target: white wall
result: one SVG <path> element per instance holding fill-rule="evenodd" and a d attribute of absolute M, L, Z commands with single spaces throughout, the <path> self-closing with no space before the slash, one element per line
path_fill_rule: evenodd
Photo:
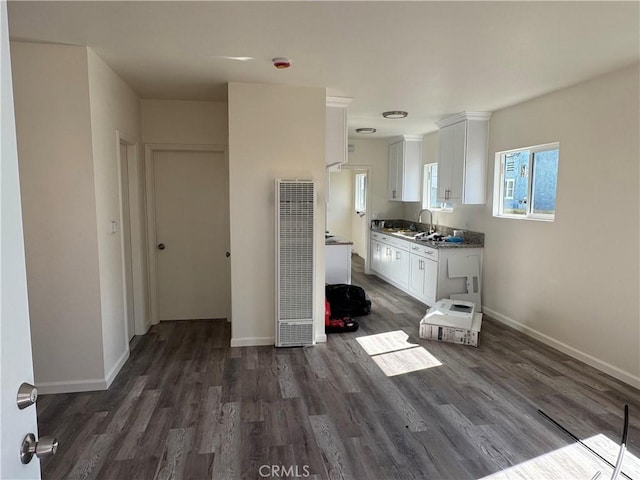
<path fill-rule="evenodd" d="M 23 214 L 35 377 L 41 392 L 56 391 L 62 385 L 80 384 L 96 388 L 104 387 L 104 362 L 102 351 L 101 303 L 93 161 L 92 154 L 87 49 L 82 47 L 12 42 L 11 48 Z"/>
<path fill-rule="evenodd" d="M 136 94 L 89 48 L 88 59 L 89 93 L 93 155 L 99 265 L 104 365 L 104 374 L 109 385 L 127 359 L 129 352 L 125 313 L 122 229 L 118 131 L 130 142 L 136 144 L 140 142 L 140 102 Z M 135 202 L 137 195 L 131 198 L 134 211 L 139 211 L 140 205 Z M 111 233 L 111 221 L 117 222 L 119 232 Z M 138 238 L 132 237 L 132 243 L 136 243 L 140 253 L 140 238 L 138 234 Z M 143 291 L 138 300 L 145 299 L 146 285 L 142 284 Z M 138 158 L 131 158 L 135 165 L 139 165 Z M 146 316 L 145 308 L 139 314 Z"/>
<path fill-rule="evenodd" d="M 453 213 L 440 215 L 446 225 L 485 232 L 483 286 L 483 307 L 491 316 L 514 326 L 627 382 L 640 388 L 640 316 L 638 294 L 640 290 L 639 221 L 639 131 L 639 71 L 637 65 L 494 113 L 490 125 L 488 189 L 489 197 L 486 206 L 457 206 Z M 495 151 L 560 141 L 556 220 L 552 223 L 494 218 L 492 214 L 492 199 Z M 426 156 L 434 159 L 437 151 L 437 135 L 428 135 L 423 146 Z M 414 213 L 414 204 L 407 206 L 406 214 Z"/>
<path fill-rule="evenodd" d="M 315 227 L 316 299 L 314 312 L 316 339 L 324 339 L 324 291 L 325 163 L 325 114 L 326 92 L 324 88 L 290 87 L 259 84 L 230 83 L 229 88 L 229 146 L 232 299 L 232 346 L 264 344 L 273 344 L 275 327 L 275 232 L 274 228 L 275 178 L 312 179 L 316 181 L 317 201 Z"/>
<path fill-rule="evenodd" d="M 438 132 L 433 132 L 423 137 L 422 150 L 422 165 L 438 162 Z M 403 209 L 403 218 L 410 220 L 417 221 L 419 213 L 422 208 L 422 201 L 417 202 L 404 202 Z M 434 212 L 434 223 L 438 225 L 443 225 L 452 227 L 454 226 L 449 224 L 453 221 L 452 217 L 452 213 L 444 212 Z M 423 216 L 423 221 L 426 217 L 428 221 L 428 217 Z M 423 172 L 421 168 L 420 176 Z M 464 225 L 460 227 L 468 228 Z M 421 180 L 421 189 L 423 188 Z"/>
<path fill-rule="evenodd" d="M 142 103 L 142 134 L 144 143 L 157 143 L 195 145 L 228 145 L 228 107 L 226 102 L 189 101 L 145 99 Z"/>
<path fill-rule="evenodd" d="M 330 172 L 329 196 L 329 200 L 327 212 L 327 230 L 332 234 L 351 240 L 352 234 L 352 220 L 351 216 L 354 206 L 354 196 L 353 174 L 351 170 L 347 169 L 343 169 L 336 172 Z"/>

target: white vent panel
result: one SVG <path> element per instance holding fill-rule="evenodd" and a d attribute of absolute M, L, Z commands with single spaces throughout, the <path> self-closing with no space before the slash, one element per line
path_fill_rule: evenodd
<path fill-rule="evenodd" d="M 276 316 L 277 322 L 299 321 L 308 322 L 312 337 L 290 333 L 300 331 L 297 325 L 294 330 L 288 327 L 277 326 L 276 346 L 305 345 L 313 342 L 312 333 L 314 278 L 314 257 L 313 252 L 315 192 L 313 181 L 287 180 L 276 180 L 276 242 L 277 270 L 276 274 L 277 296 Z M 287 338 L 280 338 L 281 333 Z"/>
<path fill-rule="evenodd" d="M 308 321 L 300 322 L 288 322 L 278 322 L 277 329 L 278 346 L 284 347 L 289 346 L 294 346 L 309 345 L 313 344 L 313 323 Z"/>

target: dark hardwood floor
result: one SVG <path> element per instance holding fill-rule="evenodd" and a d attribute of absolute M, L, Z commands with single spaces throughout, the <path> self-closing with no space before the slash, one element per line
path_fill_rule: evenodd
<path fill-rule="evenodd" d="M 362 260 L 354 259 L 353 283 L 364 287 L 373 302 L 372 314 L 359 318 L 361 329 L 353 333 L 330 335 L 327 343 L 308 348 L 276 349 L 272 347 L 229 348 L 230 325 L 223 321 L 163 322 L 132 342 L 131 357 L 108 391 L 43 396 L 37 401 L 40 435 L 56 435 L 61 443 L 57 455 L 42 461 L 43 479 L 233 479 L 292 478 L 378 480 L 395 479 L 557 478 L 591 478 L 598 468 L 609 479 L 609 468 L 538 413 L 539 408 L 614 462 L 621 433 L 623 404 L 629 403 L 632 417 L 625 474 L 640 480 L 640 469 L 632 456 L 640 453 L 640 392 L 610 377 L 486 317 L 477 348 L 418 339 L 418 324 L 426 307 L 377 278 L 362 274 Z M 376 348 L 378 353 L 368 354 L 363 347 Z M 378 365 L 397 374 L 388 377 Z M 436 358 L 440 365 L 424 368 Z"/>

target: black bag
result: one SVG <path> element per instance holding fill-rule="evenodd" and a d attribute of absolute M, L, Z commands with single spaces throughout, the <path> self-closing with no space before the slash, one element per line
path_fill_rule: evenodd
<path fill-rule="evenodd" d="M 326 298 L 330 305 L 331 313 L 331 318 L 356 317 L 370 314 L 371 308 L 371 301 L 367 300 L 365 292 L 363 288 L 355 285 L 343 284 L 336 284 L 332 285 L 326 285 L 325 290 Z"/>

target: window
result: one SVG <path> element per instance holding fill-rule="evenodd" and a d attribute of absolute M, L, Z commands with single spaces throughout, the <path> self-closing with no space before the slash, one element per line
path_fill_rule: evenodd
<path fill-rule="evenodd" d="M 509 179 L 505 179 L 504 194 L 504 198 L 505 200 L 509 200 L 514 198 L 514 193 L 515 179 L 511 178 Z"/>
<path fill-rule="evenodd" d="M 423 168 L 423 191 L 422 208 L 433 210 L 452 210 L 452 205 L 448 203 L 443 204 L 437 201 L 438 163 L 432 163 L 430 164 L 425 164 Z"/>
<path fill-rule="evenodd" d="M 360 214 L 364 214 L 366 211 L 366 173 L 359 173 L 355 175 L 355 207 L 356 213 Z"/>
<path fill-rule="evenodd" d="M 500 187 L 494 194 L 494 216 L 513 218 L 518 218 L 553 221 L 555 216 L 558 166 L 559 156 L 559 143 L 551 144 L 496 153 L 496 184 Z"/>

